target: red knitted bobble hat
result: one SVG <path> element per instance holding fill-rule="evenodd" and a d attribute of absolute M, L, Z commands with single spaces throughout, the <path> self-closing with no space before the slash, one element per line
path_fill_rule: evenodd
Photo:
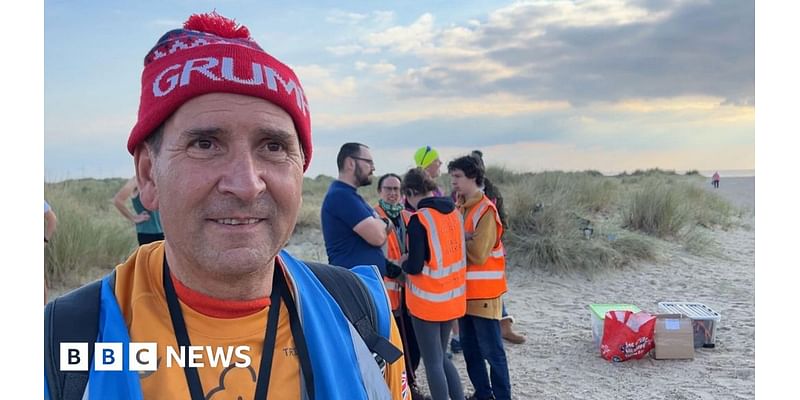
<path fill-rule="evenodd" d="M 308 168 L 312 154 L 310 114 L 307 101 L 299 80 L 290 68 L 262 50 L 250 36 L 248 29 L 216 13 L 191 15 L 182 28 L 165 33 L 145 57 L 138 119 L 129 137 L 127 147 L 130 153 L 180 107 L 185 102 L 197 96 L 217 92 L 241 94 L 265 99 L 285 110 L 292 118 L 305 155 L 304 170 Z"/>

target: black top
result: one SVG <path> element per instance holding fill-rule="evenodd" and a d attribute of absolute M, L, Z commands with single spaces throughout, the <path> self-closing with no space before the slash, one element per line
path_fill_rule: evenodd
<path fill-rule="evenodd" d="M 430 259 L 430 249 L 428 248 L 427 231 L 420 221 L 418 215 L 414 215 L 409 219 L 408 230 L 408 259 L 403 263 L 402 268 L 409 274 L 419 274 L 422 270 L 426 261 Z M 448 214 L 455 211 L 455 204 L 449 197 L 430 197 L 421 200 L 418 204 L 418 209 L 425 208 L 431 208 L 445 214 Z"/>

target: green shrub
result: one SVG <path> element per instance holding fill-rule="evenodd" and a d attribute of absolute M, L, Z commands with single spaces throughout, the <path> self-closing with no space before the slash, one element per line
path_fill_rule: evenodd
<path fill-rule="evenodd" d="M 687 231 L 683 236 L 684 248 L 690 253 L 697 256 L 718 255 L 719 251 L 718 244 L 712 237 L 700 229 L 695 228 Z"/>
<path fill-rule="evenodd" d="M 644 249 L 650 242 L 638 241 L 638 247 L 629 251 L 625 241 L 611 241 L 603 234 L 600 226 L 608 220 L 607 214 L 612 213 L 618 200 L 620 185 L 616 178 L 596 177 L 589 173 L 544 172 L 531 175 L 504 189 L 508 209 L 510 230 L 503 236 L 510 259 L 515 264 L 525 267 L 556 271 L 580 270 L 589 272 L 598 270 L 623 266 L 640 258 L 652 258 L 652 250 Z M 583 228 L 591 227 L 595 232 L 589 241 L 584 236 Z"/>
<path fill-rule="evenodd" d="M 681 194 L 662 179 L 650 179 L 638 190 L 633 193 L 623 213 L 625 227 L 632 230 L 637 230 L 663 238 L 677 235 L 680 231 L 689 221 L 689 216 L 687 206 Z"/>
<path fill-rule="evenodd" d="M 726 200 L 714 193 L 695 185 L 683 185 L 682 189 L 685 191 L 687 203 L 690 207 L 694 221 L 697 225 L 708 228 L 720 227 L 726 229 L 730 228 L 733 224 L 733 217 L 740 212 Z"/>
<path fill-rule="evenodd" d="M 109 270 L 129 256 L 137 245 L 135 227 L 122 217 L 113 205 L 112 197 L 125 181 L 121 179 L 99 180 L 89 180 L 69 181 L 45 185 L 45 197 L 51 205 L 58 218 L 57 230 L 45 250 L 45 269 L 48 280 L 56 286 L 63 285 L 74 286 L 96 277 L 88 274 L 93 270 Z"/>
<path fill-rule="evenodd" d="M 610 242 L 612 248 L 619 252 L 626 264 L 641 260 L 653 260 L 657 258 L 656 250 L 656 246 L 651 239 L 635 234 L 626 234 Z"/>

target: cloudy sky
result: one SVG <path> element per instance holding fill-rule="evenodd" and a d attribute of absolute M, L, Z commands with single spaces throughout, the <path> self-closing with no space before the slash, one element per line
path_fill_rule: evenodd
<path fill-rule="evenodd" d="M 523 171 L 597 169 L 606 172 L 656 167 L 680 170 L 753 169 L 755 156 L 754 2 L 736 0 L 702 1 L 663 0 L 601 1 L 385 1 L 381 2 L 301 1 L 277 3 L 254 0 L 181 1 L 111 1 L 45 0 L 45 174 L 47 181 L 84 177 L 132 176 L 132 159 L 125 149 L 126 138 L 135 122 L 143 57 L 163 32 L 180 26 L 189 14 L 215 10 L 249 27 L 252 36 L 263 48 L 295 69 L 305 89 L 312 112 L 315 153 L 307 176 L 335 175 L 335 155 L 342 142 L 359 141 L 372 147 L 379 173 L 400 172 L 411 166 L 414 149 L 428 144 L 439 150 L 444 162 L 477 147 L 484 150 L 487 162 Z"/>

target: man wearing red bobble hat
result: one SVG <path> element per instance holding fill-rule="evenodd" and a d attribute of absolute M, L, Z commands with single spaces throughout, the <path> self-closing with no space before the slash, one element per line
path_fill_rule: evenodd
<path fill-rule="evenodd" d="M 247 29 L 215 13 L 191 16 L 182 28 L 165 33 L 145 57 L 139 114 L 126 146 L 133 155 L 141 201 L 147 209 L 160 211 L 165 240 L 141 246 L 108 276 L 50 302 L 45 311 L 45 398 L 54 399 L 223 399 L 227 398 L 286 399 L 408 399 L 399 333 L 393 322 L 379 272 L 374 266 L 348 270 L 300 261 L 281 249 L 294 230 L 301 202 L 303 175 L 313 157 L 309 107 L 300 82 L 290 68 L 263 51 L 251 38 Z M 344 292 L 339 287 L 359 289 Z"/>

